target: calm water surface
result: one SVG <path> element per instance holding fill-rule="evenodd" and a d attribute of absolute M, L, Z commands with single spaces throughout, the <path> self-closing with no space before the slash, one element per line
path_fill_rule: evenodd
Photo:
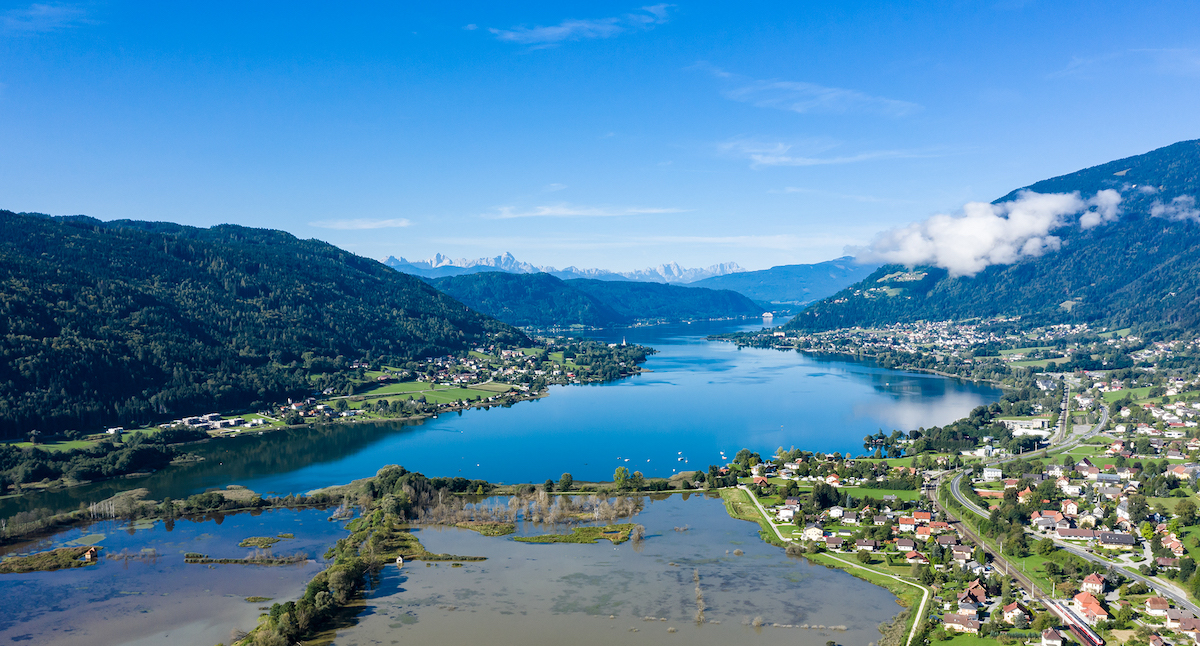
<path fill-rule="evenodd" d="M 427 567 L 421 563 L 387 568 L 357 625 L 339 633 L 334 643 L 342 646 L 413 643 L 559 645 L 608 646 L 614 643 L 722 646 L 736 643 L 822 645 L 829 641 L 864 646 L 879 639 L 878 625 L 902 610 L 891 593 L 841 572 L 785 556 L 782 551 L 759 540 L 758 525 L 729 518 L 720 499 L 677 495 L 650 503 L 632 520 L 647 527 L 647 539 L 641 544 L 527 544 L 453 528 L 421 530 L 421 541 L 432 551 L 487 556 L 488 561 Z M 696 625 L 696 573 L 706 608 L 704 625 Z M 545 533 L 546 528 L 526 527 L 524 533 Z M 766 625 L 757 631 L 752 625 L 757 617 Z"/>
<path fill-rule="evenodd" d="M 66 546 L 95 544 L 104 547 L 98 565 L 51 572 L 0 575 L 0 642 L 65 645 L 130 644 L 205 644 L 228 643 L 232 629 L 248 630 L 254 626 L 264 602 L 248 603 L 244 598 L 257 596 L 281 600 L 295 599 L 317 572 L 324 568 L 323 554 L 338 538 L 345 538 L 344 523 L 327 521 L 332 510 L 277 510 L 256 514 L 244 513 L 205 520 L 137 523 L 106 521 L 61 533 L 50 539 L 4 548 L 0 555 L 22 554 Z M 243 558 L 254 550 L 238 547 L 238 543 L 251 536 L 273 536 L 290 532 L 295 538 L 280 541 L 271 548 L 276 555 L 307 554 L 306 562 L 288 566 L 202 565 L 184 563 L 185 552 L 200 552 L 215 558 Z"/>
<path fill-rule="evenodd" d="M 215 487 L 238 483 L 261 493 L 304 492 L 373 475 L 382 465 L 400 464 L 431 476 L 460 476 L 499 482 L 540 482 L 569 471 L 578 480 L 609 480 L 618 465 L 652 476 L 669 476 L 678 471 L 704 469 L 745 447 L 764 452 L 791 446 L 828 452 L 862 453 L 861 438 L 878 430 L 907 429 L 947 423 L 963 416 L 974 407 L 997 400 L 1002 393 L 993 387 L 923 374 L 886 370 L 869 363 L 813 357 L 793 352 L 737 348 L 731 344 L 703 340 L 709 334 L 761 327 L 744 323 L 716 322 L 622 330 L 608 335 L 604 340 L 646 344 L 660 350 L 646 362 L 647 374 L 604 385 L 553 387 L 546 398 L 505 408 L 466 411 L 417 424 L 386 423 L 341 425 L 210 441 L 193 449 L 207 460 L 134 480 L 122 480 L 0 501 L 0 517 L 31 508 L 71 509 L 131 487 L 149 487 L 151 499 L 180 498 Z"/>

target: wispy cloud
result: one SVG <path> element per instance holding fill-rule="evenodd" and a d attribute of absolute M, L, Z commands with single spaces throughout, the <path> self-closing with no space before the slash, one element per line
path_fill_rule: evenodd
<path fill-rule="evenodd" d="M 483 217 L 491 219 L 509 219 L 538 217 L 567 218 L 590 217 L 613 217 L 637 215 L 681 213 L 685 209 L 671 208 L 619 207 L 593 207 L 572 205 L 565 203 L 551 205 L 539 206 L 524 210 L 509 206 L 498 207 L 496 212 L 484 214 Z"/>
<path fill-rule="evenodd" d="M 1112 52 L 1089 57 L 1074 56 L 1064 67 L 1048 74 L 1047 78 L 1062 78 L 1077 77 L 1083 79 L 1106 77 L 1114 73 L 1113 67 L 1123 66 L 1137 72 L 1167 76 L 1200 77 L 1200 51 L 1189 48 L 1145 48 Z"/>
<path fill-rule="evenodd" d="M 23 33 L 27 34 L 52 32 L 65 27 L 69 27 L 80 23 L 83 19 L 85 14 L 82 9 L 68 4 L 45 4 L 35 3 L 26 8 L 9 10 L 0 15 L 0 32 L 7 33 Z"/>
<path fill-rule="evenodd" d="M 499 40 L 538 47 L 552 46 L 567 41 L 613 37 L 631 30 L 649 29 L 669 21 L 668 9 L 674 5 L 659 4 L 640 8 L 638 11 L 619 16 L 595 19 L 565 19 L 556 25 L 527 27 L 522 25 L 506 29 L 489 29 Z"/>
<path fill-rule="evenodd" d="M 567 185 L 559 183 L 551 183 L 543 188 L 543 192 L 555 192 L 563 190 L 567 188 Z"/>
<path fill-rule="evenodd" d="M 814 146 L 809 142 L 798 144 L 779 142 L 767 142 L 750 139 L 736 139 L 718 144 L 718 151 L 724 155 L 750 160 L 753 168 L 768 166 L 813 166 L 838 165 L 888 159 L 930 157 L 935 155 L 929 152 L 901 150 L 881 150 L 865 151 L 851 154 L 833 155 L 820 154 L 833 149 L 837 146 L 823 143 Z"/>
<path fill-rule="evenodd" d="M 344 230 L 361 230 L 408 227 L 412 224 L 410 220 L 403 218 L 393 219 L 347 219 L 310 222 L 310 226 L 327 229 Z"/>
<path fill-rule="evenodd" d="M 912 102 L 870 95 L 856 90 L 821 85 L 809 82 L 774 79 L 755 79 L 714 67 L 702 61 L 691 68 L 705 71 L 729 85 L 721 92 L 726 98 L 760 107 L 784 110 L 804 114 L 837 114 L 862 113 L 893 117 L 902 117 L 922 110 L 922 106 Z"/>

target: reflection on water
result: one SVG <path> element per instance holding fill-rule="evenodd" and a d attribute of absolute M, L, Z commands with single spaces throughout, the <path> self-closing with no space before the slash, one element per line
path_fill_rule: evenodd
<path fill-rule="evenodd" d="M 329 510 L 280 510 L 251 514 L 226 515 L 216 520 L 135 523 L 107 521 L 64 532 L 48 540 L 5 548 L 4 556 L 73 545 L 98 544 L 104 548 L 98 565 L 59 571 L 0 576 L 0 641 L 66 645 L 125 644 L 203 644 L 228 643 L 233 628 L 252 629 L 264 603 L 247 603 L 246 597 L 260 596 L 280 600 L 295 599 L 315 573 L 324 568 L 322 556 L 332 543 L 346 535 L 342 523 L 328 522 Z M 273 536 L 290 532 L 295 538 L 279 541 L 272 550 L 279 555 L 306 553 L 310 560 L 297 565 L 278 567 L 235 565 L 185 565 L 184 553 L 199 552 L 218 558 L 244 558 L 250 550 L 236 545 L 250 536 Z"/>
<path fill-rule="evenodd" d="M 884 370 L 870 363 L 772 350 L 752 349 L 703 340 L 706 334 L 737 329 L 745 324 L 725 322 L 612 331 L 604 341 L 648 344 L 660 350 L 645 365 L 651 372 L 611 384 L 552 388 L 549 398 L 488 410 L 472 410 L 413 425 L 394 423 L 337 425 L 322 429 L 305 429 L 213 441 L 194 447 L 205 461 L 168 469 L 145 478 L 114 481 L 0 501 L 0 518 L 31 508 L 74 509 L 128 487 L 148 487 L 152 499 L 181 498 L 214 487 L 241 484 L 261 493 L 300 493 L 369 476 L 386 464 L 400 464 L 431 476 L 456 476 L 500 482 L 540 482 L 569 471 L 576 480 L 609 480 L 618 465 L 662 478 L 684 470 L 701 470 L 746 446 L 762 452 L 789 445 L 822 452 L 861 453 L 863 435 L 947 423 L 1002 395 L 995 388 L 928 375 Z"/>
<path fill-rule="evenodd" d="M 488 561 L 464 563 L 462 567 L 416 563 L 387 569 L 357 626 L 340 632 L 335 643 L 343 645 L 377 643 L 493 643 L 606 645 L 613 643 L 726 645 L 740 641 L 817 645 L 832 640 L 846 644 L 867 644 L 879 639 L 878 625 L 902 610 L 891 593 L 840 572 L 791 558 L 759 540 L 757 525 L 729 518 L 720 499 L 675 495 L 664 500 L 648 501 L 645 510 L 633 520 L 647 527 L 647 539 L 641 544 L 526 544 L 452 528 L 421 530 L 421 540 L 431 551 L 488 556 Z M 696 574 L 705 606 L 703 625 L 696 625 Z M 529 527 L 526 533 L 542 533 L 545 529 Z M 765 627 L 754 629 L 756 618 Z"/>

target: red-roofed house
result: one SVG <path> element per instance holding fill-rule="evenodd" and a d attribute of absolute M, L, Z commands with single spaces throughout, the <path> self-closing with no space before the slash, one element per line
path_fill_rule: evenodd
<path fill-rule="evenodd" d="M 1079 613 L 1087 623 L 1092 624 L 1102 620 L 1107 620 L 1108 614 L 1101 606 L 1099 602 L 1094 596 L 1087 592 L 1081 592 L 1074 597 L 1074 602 Z"/>
<path fill-rule="evenodd" d="M 1019 617 L 1024 617 L 1027 622 L 1032 617 L 1027 609 L 1018 602 L 1015 601 L 1003 608 L 1003 616 L 1006 622 L 1016 625 Z"/>
<path fill-rule="evenodd" d="M 1094 572 L 1085 577 L 1080 587 L 1081 590 L 1096 595 L 1101 595 L 1105 592 L 1106 580 Z"/>
<path fill-rule="evenodd" d="M 1034 497 L 1034 492 L 1027 486 L 1025 489 L 1018 493 L 1018 500 L 1022 505 L 1028 502 Z"/>

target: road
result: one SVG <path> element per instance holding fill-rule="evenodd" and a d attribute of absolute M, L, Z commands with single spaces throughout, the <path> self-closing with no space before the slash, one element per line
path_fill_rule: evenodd
<path fill-rule="evenodd" d="M 1200 617 L 1200 607 L 1190 601 L 1185 592 L 1174 587 L 1144 576 L 1134 570 L 1122 567 L 1120 569 L 1123 575 L 1140 582 L 1175 602 L 1179 607 L 1185 608 Z M 960 471 L 951 480 L 950 487 L 952 495 L 964 508 L 981 517 L 988 517 L 988 513 L 976 505 L 960 492 L 959 485 L 967 471 Z M 1102 417 L 1090 430 L 1057 447 L 1069 450 L 1084 440 L 1097 434 L 1107 424 L 1109 417 L 1109 410 L 1107 406 L 1102 406 Z M 1084 559 L 1107 566 L 1114 564 L 1079 547 L 1054 538 L 1056 544 L 1063 549 Z M 1032 581 L 1011 570 L 1007 563 L 997 554 L 993 554 L 998 563 L 1002 563 L 1026 588 L 1036 595 Z M 995 461 L 988 465 L 1001 464 L 1021 456 L 1014 456 L 1009 458 Z M 959 523 L 965 534 L 974 535 L 965 524 Z M 978 544 L 985 545 L 978 537 L 973 537 Z M 937 504 L 935 493 L 932 497 Z M 1065 420 L 1067 416 L 1063 415 L 1061 419 Z M 1065 430 L 1067 422 L 1063 420 Z"/>
<path fill-rule="evenodd" d="M 892 579 L 898 582 L 918 588 L 922 591 L 922 598 L 916 612 L 912 628 L 905 645 L 910 646 L 921 623 L 921 619 L 925 616 L 925 609 L 929 598 L 930 592 L 928 588 L 901 578 L 895 575 L 869 568 L 862 565 L 850 562 L 827 552 L 823 554 L 850 567 L 866 570 L 874 574 Z M 739 489 L 745 491 L 749 497 L 753 501 L 767 523 L 774 531 L 779 539 L 784 542 L 792 542 L 792 538 L 785 538 L 769 514 L 746 485 L 739 485 Z"/>

